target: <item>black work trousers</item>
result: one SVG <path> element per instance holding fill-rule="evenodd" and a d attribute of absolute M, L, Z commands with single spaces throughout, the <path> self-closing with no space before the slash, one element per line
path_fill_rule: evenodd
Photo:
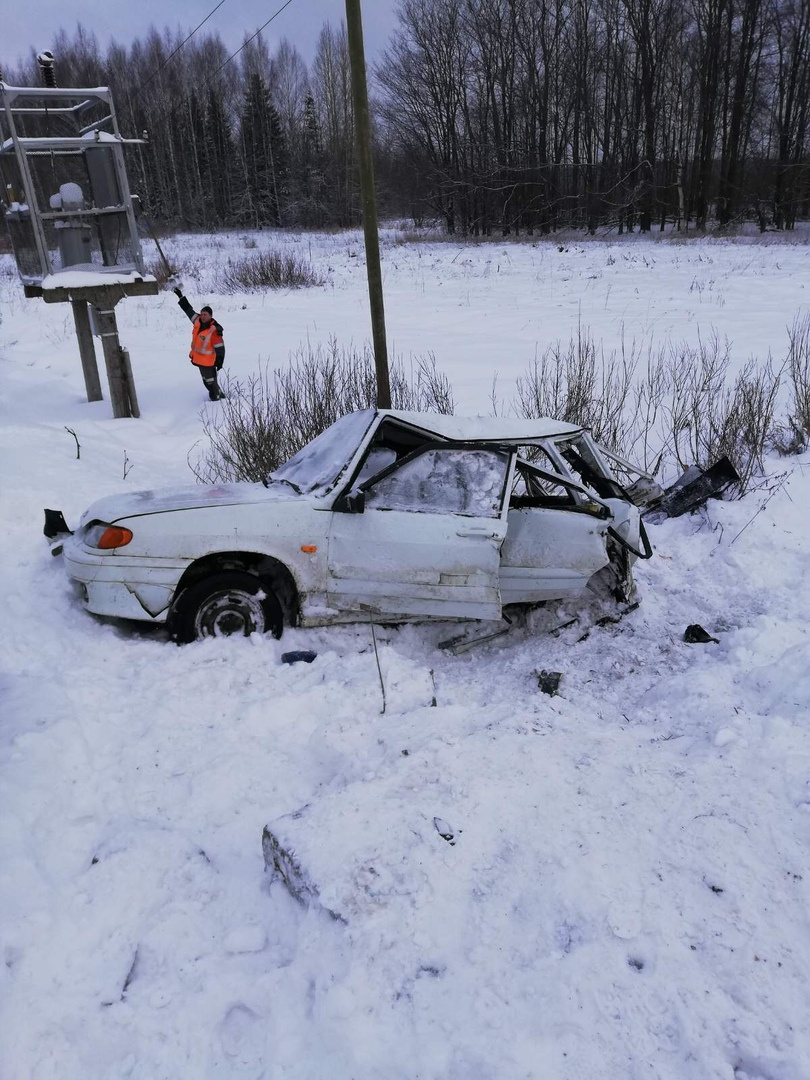
<path fill-rule="evenodd" d="M 209 394 L 210 400 L 218 400 L 222 395 L 217 379 L 217 368 L 213 366 L 206 367 L 198 366 L 199 371 L 203 382 Z"/>

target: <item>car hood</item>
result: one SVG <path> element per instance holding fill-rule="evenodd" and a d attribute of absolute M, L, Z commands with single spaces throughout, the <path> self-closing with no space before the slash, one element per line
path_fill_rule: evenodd
<path fill-rule="evenodd" d="M 92 521 L 112 523 L 125 518 L 184 510 L 190 510 L 218 506 L 294 500 L 301 498 L 290 487 L 280 484 L 263 485 L 243 482 L 208 486 L 195 485 L 183 488 L 170 488 L 140 491 L 106 497 L 92 504 L 83 514 L 80 523 L 80 528 Z"/>

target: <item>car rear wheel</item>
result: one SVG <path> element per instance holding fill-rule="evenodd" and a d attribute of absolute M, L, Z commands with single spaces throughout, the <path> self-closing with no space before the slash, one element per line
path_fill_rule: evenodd
<path fill-rule="evenodd" d="M 169 628 L 172 639 L 181 644 L 210 637 L 247 636 L 253 633 L 270 633 L 280 638 L 283 627 L 282 609 L 276 596 L 259 578 L 246 572 L 232 571 L 213 575 L 191 586 L 180 595 L 170 616 Z"/>

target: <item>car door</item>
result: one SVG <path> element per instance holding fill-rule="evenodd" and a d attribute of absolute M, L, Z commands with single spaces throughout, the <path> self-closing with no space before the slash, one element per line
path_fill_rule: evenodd
<path fill-rule="evenodd" d="M 584 589 L 592 575 L 609 561 L 606 543 L 607 529 L 613 522 L 610 510 L 603 502 L 590 502 L 579 493 L 561 483 L 555 483 L 552 474 L 538 471 L 534 474 L 539 482 L 530 493 L 513 492 L 508 513 L 508 528 L 501 555 L 500 589 L 503 603 L 531 603 L 577 595 Z"/>
<path fill-rule="evenodd" d="M 381 616 L 492 619 L 501 618 L 499 583 L 500 549 L 506 533 L 506 499 L 514 458 L 513 452 L 488 448 L 437 445 L 422 447 L 361 486 L 364 502 L 362 512 L 332 513 L 328 552 L 327 601 L 330 608 L 360 618 L 370 611 Z"/>

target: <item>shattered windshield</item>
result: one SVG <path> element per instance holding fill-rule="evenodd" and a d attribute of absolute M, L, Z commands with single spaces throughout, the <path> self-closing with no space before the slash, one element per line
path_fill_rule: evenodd
<path fill-rule="evenodd" d="M 330 490 L 359 447 L 375 416 L 373 408 L 345 415 L 297 452 L 290 460 L 270 474 L 270 480 L 289 484 L 303 494 L 323 494 Z"/>

